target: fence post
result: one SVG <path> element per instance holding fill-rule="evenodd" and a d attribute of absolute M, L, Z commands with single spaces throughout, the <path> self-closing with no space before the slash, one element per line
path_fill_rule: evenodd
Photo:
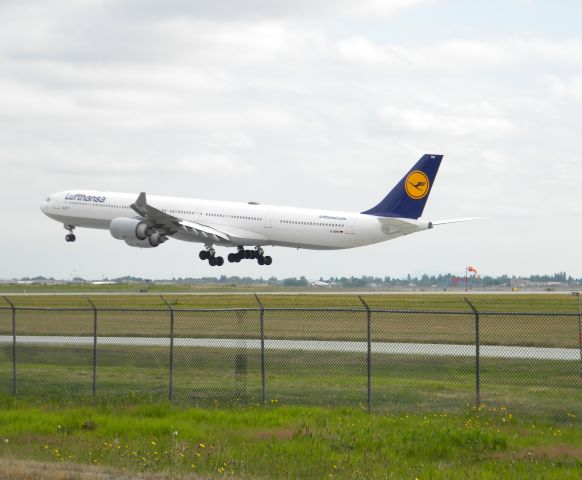
<path fill-rule="evenodd" d="M 10 305 L 12 312 L 12 341 L 13 339 L 12 346 L 12 367 L 13 379 L 12 392 L 15 397 L 16 393 L 16 381 L 17 383 L 16 376 L 16 308 L 14 304 L 4 295 L 4 300 Z"/>
<path fill-rule="evenodd" d="M 578 303 L 578 343 L 580 355 L 580 363 L 581 370 L 580 374 L 582 375 L 582 316 L 581 295 L 581 291 L 576 291 L 571 294 L 577 297 Z"/>
<path fill-rule="evenodd" d="M 169 401 L 173 401 L 173 390 L 174 350 L 174 311 L 173 307 L 168 303 L 164 297 L 160 295 L 160 297 L 169 309 L 170 313 L 170 340 L 169 363 L 169 384 L 168 397 Z"/>
<path fill-rule="evenodd" d="M 92 375 L 92 390 L 93 398 L 95 401 L 96 395 L 96 384 L 97 362 L 97 321 L 98 311 L 95 305 L 91 300 L 92 299 L 87 298 L 88 303 L 90 304 L 93 310 L 93 351 L 92 366 L 93 370 Z"/>
<path fill-rule="evenodd" d="M 481 399 L 480 382 L 481 384 L 480 371 L 480 316 L 478 311 L 472 303 L 465 297 L 464 299 L 469 306 L 473 312 L 475 316 L 475 340 L 476 352 L 475 356 L 476 382 L 476 405 L 478 408 L 481 404 Z"/>
<path fill-rule="evenodd" d="M 261 371 L 262 393 L 262 400 L 263 404 L 266 404 L 266 380 L 265 357 L 265 345 L 264 322 L 264 313 L 265 309 L 264 306 L 259 298 L 255 292 L 254 296 L 259 306 L 260 312 L 260 333 L 261 355 Z"/>
<path fill-rule="evenodd" d="M 368 304 L 364 300 L 360 295 L 358 298 L 363 305 L 366 311 L 367 315 L 367 410 L 369 414 L 371 411 L 372 398 L 371 377 L 371 337 L 371 310 Z"/>

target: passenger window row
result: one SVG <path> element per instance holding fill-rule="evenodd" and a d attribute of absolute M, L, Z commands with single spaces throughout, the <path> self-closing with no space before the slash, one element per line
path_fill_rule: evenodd
<path fill-rule="evenodd" d="M 321 223 L 319 222 L 308 222 L 300 221 L 284 220 L 280 220 L 280 223 L 290 224 L 294 224 L 312 226 L 336 227 L 343 227 L 343 225 L 341 224 Z"/>

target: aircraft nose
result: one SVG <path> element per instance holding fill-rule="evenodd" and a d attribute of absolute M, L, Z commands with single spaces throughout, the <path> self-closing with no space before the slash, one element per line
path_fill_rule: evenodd
<path fill-rule="evenodd" d="M 48 199 L 41 203 L 40 208 L 41 212 L 45 213 L 46 214 L 48 213 L 48 209 L 49 201 Z"/>

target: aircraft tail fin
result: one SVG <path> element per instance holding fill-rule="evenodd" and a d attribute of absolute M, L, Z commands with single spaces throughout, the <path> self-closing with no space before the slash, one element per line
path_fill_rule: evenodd
<path fill-rule="evenodd" d="M 392 217 L 418 219 L 422 214 L 437 173 L 443 157 L 443 155 L 425 154 L 421 158 L 388 194 L 382 201 L 372 208 L 361 213 L 366 214 L 385 217 Z"/>

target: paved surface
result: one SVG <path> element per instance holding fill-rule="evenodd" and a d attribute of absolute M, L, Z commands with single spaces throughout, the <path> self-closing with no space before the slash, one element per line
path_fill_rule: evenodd
<path fill-rule="evenodd" d="M 514 346 L 481 346 L 480 353 L 481 357 L 500 358 L 581 361 L 580 349 L 550 348 Z M 390 343 L 384 342 L 372 342 L 372 353 L 422 355 L 464 357 L 475 357 L 475 346 L 469 345 L 446 344 Z M 367 342 L 295 340 L 267 339 L 265 343 L 265 350 L 287 350 L 362 353 L 367 352 Z M 174 338 L 175 347 L 207 348 L 260 349 L 260 339 L 251 339 Z M 17 344 L 38 345 L 93 345 L 93 336 L 17 336 Z M 97 345 L 142 346 L 169 346 L 170 340 L 166 337 L 98 337 Z M 12 344 L 12 336 L 5 335 L 0 337 L 0 344 Z"/>

